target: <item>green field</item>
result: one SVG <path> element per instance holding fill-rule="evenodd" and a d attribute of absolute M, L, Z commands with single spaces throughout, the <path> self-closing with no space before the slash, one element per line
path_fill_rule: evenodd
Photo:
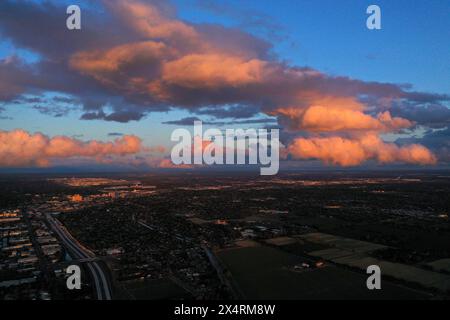
<path fill-rule="evenodd" d="M 162 300 L 166 299 L 173 300 L 177 300 L 190 297 L 188 293 L 183 289 L 181 288 L 170 279 L 158 279 L 156 280 L 140 280 L 130 281 L 121 284 L 120 288 L 118 289 L 117 298 L 121 300 L 121 299 L 144 300 Z"/>
<path fill-rule="evenodd" d="M 271 247 L 261 246 L 260 247 L 240 248 L 219 251 L 217 255 L 231 273 L 234 279 L 246 298 L 251 299 L 426 299 L 427 295 L 382 280 L 382 290 L 369 291 L 366 286 L 366 275 L 330 265 L 320 269 L 313 269 L 301 272 L 292 271 L 293 266 L 303 261 L 301 257 Z"/>

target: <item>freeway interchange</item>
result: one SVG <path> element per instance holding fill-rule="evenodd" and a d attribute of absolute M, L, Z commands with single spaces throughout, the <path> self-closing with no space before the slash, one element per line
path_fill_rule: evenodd
<path fill-rule="evenodd" d="M 95 254 L 86 248 L 77 241 L 60 222 L 49 214 L 46 214 L 46 218 L 51 228 L 55 232 L 70 255 L 74 260 L 83 261 L 84 259 L 89 274 L 90 274 L 95 293 L 96 300 L 112 300 L 111 286 L 107 274 L 98 261 L 95 261 Z"/>

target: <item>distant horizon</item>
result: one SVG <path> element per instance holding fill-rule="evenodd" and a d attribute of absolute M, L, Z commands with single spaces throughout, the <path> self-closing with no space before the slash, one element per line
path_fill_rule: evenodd
<path fill-rule="evenodd" d="M 87 168 L 79 167 L 62 167 L 40 168 L 4 168 L 0 169 L 0 175 L 24 175 L 28 174 L 45 175 L 79 175 L 98 175 L 117 174 L 124 175 L 128 174 L 132 175 L 143 174 L 156 174 L 160 173 L 165 174 L 208 174 L 247 173 L 256 177 L 261 177 L 259 174 L 259 167 L 255 167 L 249 168 L 245 166 L 241 167 L 217 167 L 189 168 L 191 169 L 181 168 L 158 168 L 136 169 L 114 168 L 116 169 L 101 167 L 95 168 L 91 167 Z M 450 168 L 446 166 L 427 167 L 398 165 L 399 166 L 386 166 L 366 167 L 362 166 L 349 168 L 337 167 L 327 167 L 323 166 L 309 167 L 286 168 L 280 167 L 280 171 L 277 175 L 269 176 L 269 178 L 275 178 L 286 173 L 299 173 L 303 174 L 312 173 L 312 174 L 319 173 L 327 174 L 340 173 L 395 173 L 399 174 L 406 173 L 429 173 L 450 172 Z"/>

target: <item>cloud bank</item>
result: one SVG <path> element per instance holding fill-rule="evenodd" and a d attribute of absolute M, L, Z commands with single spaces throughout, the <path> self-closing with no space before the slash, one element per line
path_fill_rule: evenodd
<path fill-rule="evenodd" d="M 106 157 L 115 156 L 119 157 L 139 153 L 142 149 L 141 141 L 137 136 L 126 135 L 111 142 L 102 142 L 93 140 L 85 142 L 65 136 L 58 136 L 51 138 L 40 133 L 31 134 L 23 130 L 15 130 L 11 131 L 0 131 L 0 166 L 5 167 L 19 167 L 36 166 L 43 167 L 51 165 L 53 160 L 70 159 L 77 157 L 87 158 L 99 162 L 103 161 Z"/>

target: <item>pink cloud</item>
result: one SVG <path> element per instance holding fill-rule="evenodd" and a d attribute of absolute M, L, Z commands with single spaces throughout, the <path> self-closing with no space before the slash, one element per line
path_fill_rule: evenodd
<path fill-rule="evenodd" d="M 335 136 L 331 137 L 317 138 L 296 138 L 287 148 L 287 152 L 295 159 L 314 159 L 321 160 L 327 164 L 346 166 L 354 166 L 359 165 L 369 160 L 375 160 L 382 164 L 397 162 L 425 165 L 435 164 L 437 160 L 435 155 L 426 148 L 420 145 L 416 144 L 400 147 L 392 143 L 383 142 L 376 134 L 368 134 L 356 138 L 350 139 Z"/>
<path fill-rule="evenodd" d="M 52 160 L 65 159 L 69 159 L 77 157 L 89 158 L 100 162 L 104 158 L 110 156 L 123 156 L 140 152 L 142 148 L 141 141 L 138 137 L 130 135 L 126 135 L 111 142 L 102 142 L 94 140 L 86 142 L 64 136 L 58 136 L 51 138 L 40 133 L 31 134 L 23 130 L 15 130 L 11 131 L 0 131 L 0 166 L 7 167 L 38 166 L 42 167 L 50 165 Z"/>

